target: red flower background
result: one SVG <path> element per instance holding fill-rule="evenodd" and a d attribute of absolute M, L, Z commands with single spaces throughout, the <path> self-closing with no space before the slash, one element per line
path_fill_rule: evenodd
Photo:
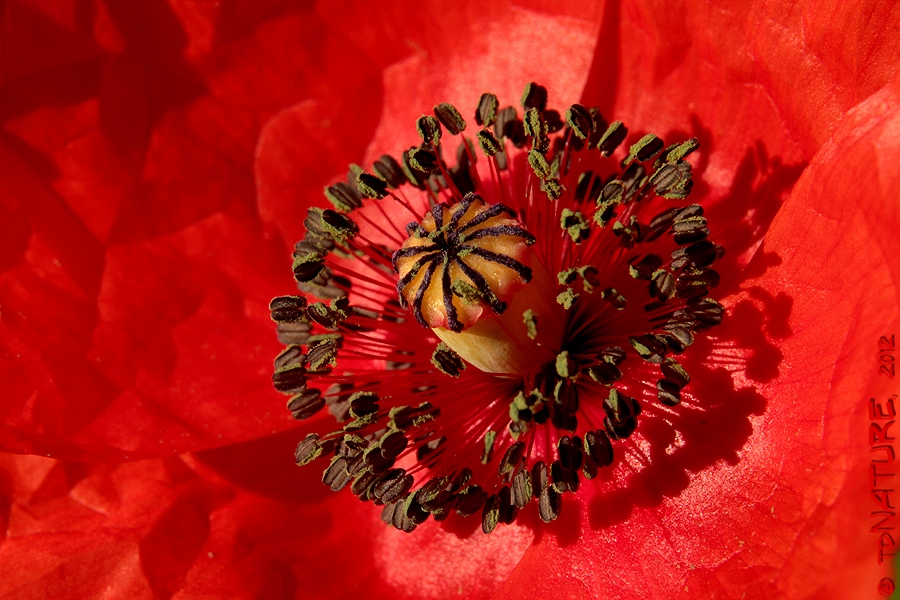
<path fill-rule="evenodd" d="M 890 568 L 877 565 L 877 537 L 871 533 L 867 399 L 898 393 L 894 381 L 878 376 L 878 337 L 900 332 L 896 230 L 900 220 L 900 15 L 891 1 L 859 0 L 825 8 L 817 2 L 603 2 L 568 8 L 537 0 L 511 2 L 403 3 L 213 0 L 10 0 L 0 5 L 0 450 L 0 597 L 309 598 L 373 597 L 720 598 L 871 598 Z M 384 527 L 372 507 L 323 488 L 317 470 L 295 468 L 291 450 L 314 425 L 294 423 L 267 382 L 278 347 L 266 307 L 270 297 L 290 292 L 290 246 L 302 233 L 302 214 L 347 167 L 415 143 L 413 119 L 439 101 L 451 101 L 467 114 L 485 90 L 511 102 L 532 79 L 550 88 L 551 102 L 562 107 L 582 99 L 641 132 L 701 138 L 695 197 L 703 201 L 728 255 L 721 297 L 730 315 L 696 362 L 694 393 L 710 401 L 704 418 L 686 416 L 671 428 L 644 421 L 651 467 L 624 481 L 601 481 L 564 500 L 562 519 L 544 526 L 533 516 L 485 537 L 468 526 L 426 524 L 410 536 Z M 666 453 L 676 434 L 684 438 L 677 452 Z"/>

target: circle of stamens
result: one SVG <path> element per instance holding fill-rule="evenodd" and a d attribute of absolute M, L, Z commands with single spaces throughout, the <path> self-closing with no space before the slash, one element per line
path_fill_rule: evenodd
<path fill-rule="evenodd" d="M 382 520 L 407 533 L 429 518 L 481 514 L 484 533 L 512 520 L 534 500 L 542 521 L 559 518 L 563 495 L 618 463 L 642 419 L 664 417 L 697 402 L 689 390 L 691 378 L 678 356 L 688 351 L 696 336 L 722 322 L 725 309 L 708 295 L 720 282 L 713 266 L 724 250 L 712 241 L 702 206 L 685 202 L 693 187 L 691 164 L 684 159 L 699 147 L 696 139 L 669 145 L 650 133 L 623 148 L 629 130 L 619 121 L 607 123 L 597 109 L 574 104 L 562 114 L 547 107 L 547 90 L 531 82 L 522 97 L 522 111 L 501 106 L 495 94 L 482 94 L 474 114 L 479 131 L 467 136 L 465 120 L 451 104 L 443 103 L 415 123 L 423 143 L 394 157 L 382 155 L 367 172 L 353 165 L 347 179 L 324 190 L 334 209 L 309 209 L 305 237 L 294 246 L 294 276 L 301 294 L 274 298 L 269 307 L 285 350 L 275 359 L 274 388 L 288 396 L 287 407 L 296 419 L 307 419 L 327 408 L 339 424 L 333 432 L 308 434 L 298 445 L 294 457 L 301 466 L 324 458 L 323 483 L 335 491 L 348 487 L 362 500 L 383 506 Z M 483 307 L 491 311 L 491 335 L 504 339 L 517 358 L 496 371 L 480 368 L 457 342 Z M 450 135 L 461 138 L 453 165 L 443 157 Z M 472 347 L 478 350 L 487 336 L 482 326 Z M 478 147 L 489 168 L 476 167 Z"/>

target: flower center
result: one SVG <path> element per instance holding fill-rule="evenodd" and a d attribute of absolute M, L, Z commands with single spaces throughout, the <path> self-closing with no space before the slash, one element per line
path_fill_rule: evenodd
<path fill-rule="evenodd" d="M 469 193 L 459 202 L 449 207 L 443 204 L 435 205 L 420 224 L 411 222 L 407 228 L 411 235 L 393 255 L 393 267 L 399 278 L 397 289 L 403 306 L 409 306 L 419 323 L 432 329 L 441 340 L 467 362 L 485 372 L 496 373 L 521 373 L 550 358 L 550 347 L 558 348 L 558 340 L 536 352 L 522 315 L 536 306 L 549 307 L 546 297 L 548 278 L 543 266 L 531 267 L 530 247 L 536 239 L 521 227 L 513 210 L 501 204 L 487 205 L 477 194 Z M 531 282 L 536 269 L 539 281 Z M 513 308 L 505 319 L 511 301 Z"/>
<path fill-rule="evenodd" d="M 299 465 L 328 457 L 322 480 L 335 491 L 348 486 L 361 499 L 384 505 L 383 519 L 408 532 L 430 516 L 437 520 L 480 512 L 486 534 L 535 500 L 540 517 L 547 522 L 559 516 L 561 494 L 577 491 L 581 482 L 614 465 L 631 446 L 622 442 L 639 433 L 638 418 L 664 418 L 690 397 L 688 373 L 675 357 L 686 351 L 697 334 L 721 322 L 724 309 L 707 295 L 720 278 L 710 267 L 723 253 L 711 240 L 702 207 L 684 203 L 692 188 L 690 164 L 683 159 L 698 147 L 695 139 L 668 146 L 651 133 L 620 150 L 628 131 L 619 121 L 608 125 L 596 110 L 573 104 L 564 115 L 547 108 L 546 89 L 529 83 L 522 98 L 523 114 L 484 93 L 475 112 L 476 135 L 467 138 L 465 121 L 452 105 L 442 104 L 415 123 L 423 143 L 395 158 L 383 155 L 368 172 L 352 166 L 348 179 L 325 189 L 334 209 L 311 209 L 306 220 L 307 234 L 294 248 L 294 274 L 303 295 L 275 298 L 270 307 L 285 349 L 275 362 L 274 387 L 289 396 L 288 408 L 296 418 L 308 418 L 327 406 L 341 426 L 331 433 L 311 434 L 296 448 Z M 454 165 L 444 160 L 445 133 L 460 138 Z M 477 145 L 488 166 L 478 168 Z"/>

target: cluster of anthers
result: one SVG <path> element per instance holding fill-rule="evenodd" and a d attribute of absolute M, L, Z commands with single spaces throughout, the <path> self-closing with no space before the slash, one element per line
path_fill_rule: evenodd
<path fill-rule="evenodd" d="M 302 295 L 275 298 L 270 307 L 285 349 L 275 360 L 274 388 L 290 396 L 288 408 L 296 419 L 308 419 L 326 407 L 341 426 L 331 433 L 311 433 L 296 447 L 297 464 L 325 461 L 323 483 L 336 491 L 347 487 L 362 500 L 383 506 L 382 520 L 408 533 L 427 519 L 481 513 L 484 533 L 512 520 L 534 499 L 541 519 L 549 522 L 560 515 L 561 497 L 614 463 L 618 446 L 636 431 L 641 410 L 672 411 L 691 378 L 676 358 L 692 344 L 697 333 L 721 322 L 724 309 L 707 295 L 720 278 L 710 267 L 724 251 L 710 239 L 702 207 L 684 202 L 692 189 L 691 165 L 683 159 L 699 146 L 695 139 L 667 146 L 657 135 L 644 135 L 625 151 L 626 127 L 619 121 L 607 124 L 597 110 L 574 104 L 563 114 L 547 108 L 547 90 L 533 83 L 525 88 L 521 114 L 512 106 L 500 109 L 496 95 L 482 94 L 474 118 L 479 128 L 473 137 L 465 137 L 466 122 L 453 106 L 443 103 L 415 123 L 423 143 L 395 158 L 384 155 L 367 171 L 352 165 L 348 179 L 325 189 L 334 209 L 311 208 L 305 221 L 307 234 L 294 248 L 294 275 Z M 460 137 L 453 162 L 446 159 L 447 135 Z"/>

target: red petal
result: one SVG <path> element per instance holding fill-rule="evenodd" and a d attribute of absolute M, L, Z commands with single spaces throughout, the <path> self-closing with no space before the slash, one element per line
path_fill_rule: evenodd
<path fill-rule="evenodd" d="M 723 223 L 728 223 L 728 260 L 732 267 L 746 264 L 803 167 L 833 131 L 839 118 L 850 108 L 887 83 L 898 69 L 900 15 L 891 2 L 862 0 L 825 7 L 816 2 L 734 2 L 711 10 L 709 4 L 682 0 L 674 2 L 607 2 L 600 38 L 584 96 L 586 102 L 598 103 L 609 120 L 617 119 L 641 129 L 632 132 L 634 140 L 649 131 L 673 140 L 695 135 L 702 145 L 693 162 L 699 183 L 693 197 L 715 207 Z"/>
<path fill-rule="evenodd" d="M 744 284 L 745 292 L 728 300 L 732 317 L 722 326 L 721 339 L 746 338 L 757 324 L 736 317 L 740 311 L 765 309 L 762 341 L 776 354 L 775 371 L 736 372 L 735 383 L 753 395 L 756 387 L 766 398 L 761 415 L 750 418 L 754 430 L 733 459 L 685 472 L 687 479 L 679 484 L 670 473 L 650 473 L 625 489 L 591 488 L 586 495 L 565 503 L 563 510 L 580 511 L 586 527 L 574 541 L 561 532 L 544 536 L 527 554 L 496 597 L 516 597 L 522 588 L 551 599 L 583 594 L 607 598 L 755 598 L 874 597 L 881 578 L 891 574 L 891 558 L 878 566 L 879 536 L 868 531 L 879 520 L 870 482 L 869 397 L 884 405 L 896 390 L 893 380 L 879 374 L 880 338 L 900 331 L 900 265 L 892 249 L 900 215 L 896 191 L 900 185 L 900 80 L 896 81 L 852 111 L 812 161 L 776 220 L 749 271 L 756 274 Z M 713 401 L 697 389 L 700 403 Z"/>
<path fill-rule="evenodd" d="M 290 242 L 262 223 L 255 203 L 254 154 L 263 122 L 310 95 L 349 106 L 359 91 L 345 85 L 348 59 L 324 51 L 340 47 L 333 32 L 300 9 L 271 11 L 227 2 L 219 9 L 188 3 L 130 6 L 113 3 L 93 12 L 62 5 L 40 10 L 10 5 L 8 27 L 45 37 L 38 45 L 29 36 L 15 35 L 6 40 L 4 77 L 4 132 L 0 139 L 0 306 L 0 371 L 8 391 L 0 413 L 0 448 L 72 458 L 164 456 L 251 439 L 295 426 L 267 384 L 277 346 L 266 306 L 270 298 L 284 292 Z"/>

